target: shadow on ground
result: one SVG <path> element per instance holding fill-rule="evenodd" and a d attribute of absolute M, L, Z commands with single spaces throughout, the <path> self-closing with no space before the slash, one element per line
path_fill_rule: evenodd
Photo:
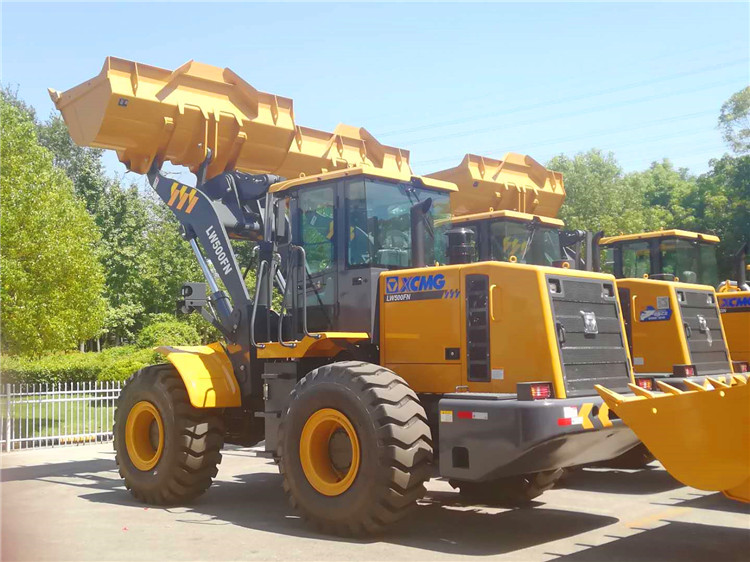
<path fill-rule="evenodd" d="M 288 505 L 281 488 L 281 478 L 278 474 L 259 471 L 241 476 L 232 481 L 219 481 L 203 496 L 186 507 L 172 508 L 158 508 L 175 514 L 177 522 L 189 525 L 219 525 L 230 524 L 251 529 L 292 536 L 361 544 L 383 541 L 438 552 L 459 555 L 485 555 L 506 553 L 580 534 L 616 523 L 617 518 L 545 508 L 543 502 L 536 502 L 532 508 L 495 510 L 491 513 L 478 507 L 462 505 L 457 494 L 451 491 L 430 492 L 406 525 L 392 527 L 383 537 L 365 540 L 347 539 L 322 535 L 311 530 Z M 91 502 L 106 503 L 140 509 L 144 507 L 127 493 L 117 474 L 112 460 L 97 459 L 84 461 L 1 469 L 0 479 L 7 482 L 15 480 L 38 480 L 87 489 L 81 497 Z"/>
<path fill-rule="evenodd" d="M 609 562 L 655 561 L 678 560 L 682 562 L 729 561 L 747 561 L 750 550 L 750 533 L 747 529 L 731 528 L 680 522 L 670 522 L 663 526 L 597 546 L 583 545 L 590 548 L 556 559 L 565 562 L 599 562 L 605 560 Z"/>
<path fill-rule="evenodd" d="M 91 482 L 91 486 L 106 489 L 111 488 L 110 479 L 100 485 L 101 478 L 93 475 L 107 471 L 114 471 L 113 477 L 118 476 L 114 470 L 115 465 L 114 458 L 56 463 L 52 463 L 20 467 L 5 467 L 0 470 L 0 482 L 8 482 L 30 480 L 44 480 L 48 478 L 83 478 Z"/>
<path fill-rule="evenodd" d="M 750 517 L 750 504 L 730 499 L 719 492 L 713 493 L 707 493 L 694 493 L 690 494 L 693 498 L 685 500 L 681 499 L 678 504 L 670 503 L 651 502 L 656 505 L 677 505 L 688 508 L 704 509 L 734 513 L 746 514 Z M 750 518 L 748 520 L 748 535 L 750 535 Z"/>
<path fill-rule="evenodd" d="M 617 518 L 546 508 L 541 500 L 528 509 L 485 510 L 475 506 L 465 506 L 453 491 L 431 491 L 405 526 L 395 526 L 385 535 L 376 539 L 358 540 L 326 536 L 313 532 L 288 505 L 281 488 L 281 479 L 279 474 L 259 471 L 239 476 L 232 481 L 219 481 L 205 495 L 186 507 L 158 508 L 175 514 L 175 522 L 187 525 L 232 525 L 279 534 L 321 540 L 362 544 L 381 541 L 437 552 L 458 555 L 487 555 L 508 553 L 574 536 L 617 523 Z M 750 548 L 750 533 L 746 530 L 676 522 L 670 522 L 663 526 L 599 546 L 580 545 L 589 548 L 577 553 L 561 557 L 567 561 L 607 560 L 611 562 L 622 560 L 744 560 Z M 1 481 L 40 480 L 87 489 L 81 497 L 88 501 L 143 509 L 122 486 L 111 459 L 93 460 L 1 469 Z M 631 472 L 615 471 L 589 471 L 584 475 L 576 476 L 570 488 L 598 491 L 613 491 L 629 489 L 630 493 L 653 493 L 681 486 L 662 471 Z M 746 507 L 726 499 L 719 494 L 701 495 L 682 502 L 680 506 L 746 512 Z"/>
<path fill-rule="evenodd" d="M 647 495 L 659 493 L 685 487 L 664 470 L 660 470 L 650 467 L 639 470 L 602 469 L 580 469 L 570 472 L 559 486 L 567 489 L 594 492 L 622 494 L 634 494 Z"/>

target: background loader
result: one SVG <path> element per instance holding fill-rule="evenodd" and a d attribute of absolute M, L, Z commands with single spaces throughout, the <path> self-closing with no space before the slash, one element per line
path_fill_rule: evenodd
<path fill-rule="evenodd" d="M 599 270 L 600 247 L 606 248 L 604 267 L 615 274 L 636 377 L 637 406 L 620 406 L 628 401 L 601 391 L 611 407 L 633 408 L 638 412 L 623 418 L 650 442 L 654 433 L 666 441 L 656 440 L 657 456 L 683 483 L 706 489 L 727 489 L 729 481 L 737 485 L 749 478 L 747 420 L 749 404 L 745 388 L 732 389 L 733 403 L 721 416 L 712 415 L 708 404 L 702 414 L 694 410 L 707 401 L 723 397 L 727 390 L 705 396 L 693 394 L 700 388 L 714 389 L 716 385 L 741 384 L 747 370 L 747 362 L 730 360 L 721 319 L 730 319 L 734 345 L 744 350 L 750 340 L 749 314 L 743 314 L 744 293 L 731 293 L 723 302 L 738 305 L 733 316 L 727 316 L 728 306 L 722 306 L 721 317 L 713 287 L 718 283 L 715 248 L 719 238 L 681 231 L 664 231 L 602 239 L 603 233 L 563 232 L 563 222 L 555 217 L 566 195 L 561 174 L 548 170 L 528 156 L 508 152 L 502 161 L 468 154 L 458 166 L 430 174 L 430 177 L 455 182 L 459 189 L 451 197 L 453 216 L 443 227 L 463 231 L 463 237 L 477 241 L 471 253 L 472 258 Z M 661 415 L 657 420 L 642 399 L 663 388 L 673 397 L 680 391 L 689 391 L 685 397 L 667 403 L 677 408 L 674 419 Z M 654 456 L 641 444 L 606 464 L 637 469 L 652 461 Z M 702 443 L 723 430 L 718 420 L 723 417 L 733 429 L 718 441 L 725 448 L 706 458 L 702 454 L 717 443 Z M 728 465 L 736 472 L 734 478 L 717 477 L 710 481 L 700 477 L 701 471 L 717 475 Z M 742 287 L 741 283 L 724 283 L 726 289 Z M 744 273 L 745 258 L 740 251 L 738 260 Z M 701 425 L 696 428 L 692 418 L 701 418 Z M 734 497 L 746 497 L 736 491 L 729 493 Z M 710 459 L 704 464 L 697 461 L 699 457 Z"/>
<path fill-rule="evenodd" d="M 735 255 L 736 280 L 724 280 L 719 284 L 718 289 L 719 306 L 722 313 L 722 320 L 730 352 L 734 360 L 743 361 L 750 364 L 750 286 L 747 280 L 747 274 L 750 268 L 747 262 L 748 242 L 745 242 Z"/>
<path fill-rule="evenodd" d="M 181 502 L 206 491 L 216 473 L 223 443 L 255 444 L 264 439 L 266 453 L 278 461 L 289 501 L 309 520 L 325 531 L 343 534 L 371 534 L 402 518 L 424 492 L 423 482 L 435 473 L 480 499 L 528 500 L 554 484 L 562 468 L 612 458 L 635 446 L 637 438 L 595 393 L 596 382 L 624 393 L 632 379 L 614 279 L 605 274 L 499 262 L 466 263 L 463 239 L 453 237 L 447 247 L 435 227 L 449 217 L 454 183 L 411 174 L 407 151 L 382 145 L 364 130 L 340 125 L 332 134 L 295 125 L 291 100 L 256 90 L 230 71 L 190 62 L 173 72 L 109 57 L 100 75 L 65 93 L 50 91 L 77 144 L 113 149 L 130 170 L 148 174 L 150 184 L 174 213 L 204 272 L 206 283 L 187 283 L 183 289 L 183 310 L 203 313 L 224 334 L 224 341 L 205 346 L 160 348 L 169 363 L 142 369 L 130 379 L 119 400 L 114 433 L 119 471 L 136 497 L 155 504 Z M 258 243 L 257 283 L 250 291 L 231 245 L 234 238 Z M 160 173 L 164 161 L 189 167 L 198 177 L 194 188 Z M 272 309 L 274 289 L 284 296 L 281 310 Z"/>

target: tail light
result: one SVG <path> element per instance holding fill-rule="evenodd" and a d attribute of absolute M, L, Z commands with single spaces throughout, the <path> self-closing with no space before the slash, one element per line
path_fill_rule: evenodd
<path fill-rule="evenodd" d="M 653 378 L 638 377 L 640 378 L 636 378 L 636 382 L 637 386 L 644 389 L 649 391 L 654 390 L 655 384 Z"/>
<path fill-rule="evenodd" d="M 733 372 L 736 373 L 746 374 L 746 373 L 750 372 L 750 364 L 745 361 L 732 361 L 733 368 Z"/>
<path fill-rule="evenodd" d="M 554 398 L 553 390 L 551 382 L 534 382 L 530 383 L 519 383 L 517 386 L 517 392 L 518 400 L 542 400 L 550 398 Z"/>
<path fill-rule="evenodd" d="M 673 366 L 673 376 L 678 377 L 693 377 L 697 375 L 697 369 L 695 365 L 691 364 L 679 364 Z"/>

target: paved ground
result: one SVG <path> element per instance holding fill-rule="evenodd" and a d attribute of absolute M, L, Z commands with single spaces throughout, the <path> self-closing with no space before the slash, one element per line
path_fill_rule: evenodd
<path fill-rule="evenodd" d="M 545 493 L 531 509 L 511 510 L 463 505 L 445 481 L 432 480 L 427 497 L 411 519 L 378 540 L 357 541 L 322 536 L 309 530 L 285 502 L 276 467 L 265 459 L 255 458 L 249 449 L 226 450 L 216 485 L 190 507 L 165 509 L 141 506 L 125 491 L 115 471 L 111 446 L 90 445 L 5 454 L 2 458 L 2 560 L 231 560 L 235 559 L 306 560 L 429 560 L 486 557 L 509 560 L 622 561 L 642 560 L 717 561 L 750 559 L 750 513 L 747 507 L 714 494 L 683 487 L 660 468 L 642 471 L 587 470 L 573 478 L 566 487 Z"/>

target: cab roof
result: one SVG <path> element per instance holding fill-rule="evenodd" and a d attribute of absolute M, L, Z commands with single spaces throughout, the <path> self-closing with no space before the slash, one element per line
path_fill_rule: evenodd
<path fill-rule="evenodd" d="M 721 241 L 717 236 L 676 229 L 669 230 L 664 230 L 615 236 L 607 237 L 602 238 L 599 243 L 600 246 L 606 246 L 622 242 L 663 238 L 676 238 L 706 242 L 715 244 Z"/>
<path fill-rule="evenodd" d="M 407 169 L 402 172 L 365 165 L 340 169 L 286 180 L 272 185 L 269 190 L 274 193 L 309 184 L 313 184 L 329 180 L 362 175 L 393 181 L 404 182 L 414 182 L 427 188 L 449 192 L 454 192 L 459 190 L 454 183 L 424 176 L 415 176 Z"/>
<path fill-rule="evenodd" d="M 564 227 L 564 222 L 560 219 L 538 215 L 531 214 L 510 210 L 493 210 L 483 212 L 451 217 L 452 223 L 457 224 L 468 222 L 502 219 L 509 219 L 522 222 L 530 222 L 536 219 L 542 224 L 547 226 L 560 227 Z"/>

